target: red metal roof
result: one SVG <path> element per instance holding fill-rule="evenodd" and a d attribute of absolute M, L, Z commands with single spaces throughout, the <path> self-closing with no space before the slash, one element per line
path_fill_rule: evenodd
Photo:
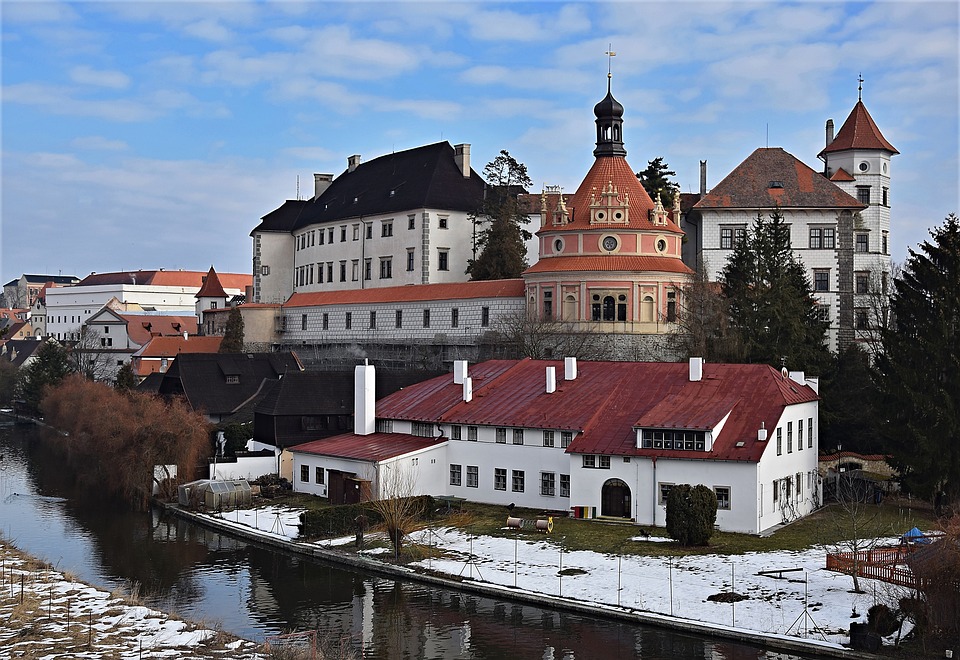
<path fill-rule="evenodd" d="M 853 149 L 868 149 L 889 151 L 892 155 L 900 153 L 885 139 L 861 100 L 856 104 L 833 141 L 820 152 L 819 157 L 827 153 Z"/>
<path fill-rule="evenodd" d="M 818 400 L 812 388 L 798 384 L 767 365 L 705 364 L 703 380 L 691 383 L 687 363 L 579 362 L 576 380 L 563 380 L 563 361 L 515 361 L 488 361 L 470 368 L 474 394 L 471 402 L 462 401 L 462 386 L 453 383 L 452 375 L 435 378 L 406 388 L 377 402 L 377 416 L 385 418 L 505 427 L 579 431 L 568 451 L 574 453 L 660 456 L 682 458 L 758 461 L 768 443 L 757 441 L 757 432 L 762 422 L 768 430 L 776 427 L 786 405 Z M 635 428 L 714 429 L 715 425 L 730 413 L 710 452 L 637 449 Z M 548 395 L 545 390 L 545 369 L 550 365 L 557 369 L 557 389 Z"/>
<path fill-rule="evenodd" d="M 289 447 L 290 451 L 294 452 L 376 462 L 446 443 L 448 438 L 426 438 L 396 433 L 376 433 L 368 435 L 344 434 Z"/>
<path fill-rule="evenodd" d="M 355 290 L 325 291 L 293 294 L 284 307 L 301 307 L 330 304 L 341 304 L 354 303 L 358 304 L 410 302 L 444 300 L 457 300 L 505 297 L 524 297 L 524 283 L 522 279 L 502 280 L 415 285 Z"/>
<path fill-rule="evenodd" d="M 573 271 L 590 272 L 651 272 L 690 273 L 694 272 L 678 258 L 655 256 L 623 255 L 607 255 L 585 256 L 569 255 L 571 256 L 559 256 L 543 257 L 535 264 L 526 270 L 524 274 L 551 272 L 569 272 Z"/>

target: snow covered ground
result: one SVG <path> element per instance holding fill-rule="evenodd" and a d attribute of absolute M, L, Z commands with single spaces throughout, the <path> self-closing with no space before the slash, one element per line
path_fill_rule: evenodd
<path fill-rule="evenodd" d="M 256 652 L 260 646 L 252 642 L 235 639 L 218 631 L 192 625 L 163 613 L 131 603 L 121 598 L 75 581 L 55 570 L 20 553 L 5 543 L 0 543 L 0 622 L 0 656 L 7 658 L 142 658 L 222 658 L 253 660 L 264 656 Z"/>
<path fill-rule="evenodd" d="M 825 570 L 826 548 L 724 556 L 704 555 L 675 558 L 629 555 L 619 556 L 587 551 L 563 552 L 546 536 L 538 541 L 470 535 L 457 528 L 433 528 L 413 533 L 411 541 L 443 549 L 441 558 L 429 558 L 413 564 L 433 571 L 537 593 L 670 616 L 732 628 L 799 637 L 835 644 L 847 643 L 850 622 L 865 622 L 867 610 L 876 602 L 889 602 L 888 595 L 897 588 L 879 581 L 863 578 L 859 582 L 864 593 L 853 594 L 851 577 Z M 226 523 L 260 530 L 265 534 L 297 540 L 299 510 L 272 507 L 228 513 L 216 517 Z M 731 592 L 747 597 L 737 602 L 713 602 L 707 597 Z M 351 544 L 354 536 L 316 542 L 325 547 Z M 664 543 L 670 539 L 637 537 L 631 539 L 637 544 Z M 779 575 L 763 575 L 759 572 L 781 571 Z M 367 554 L 379 554 L 383 549 L 371 549 Z"/>

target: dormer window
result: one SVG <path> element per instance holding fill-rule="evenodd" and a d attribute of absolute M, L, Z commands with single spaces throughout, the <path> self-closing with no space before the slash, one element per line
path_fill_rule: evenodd
<path fill-rule="evenodd" d="M 228 384 L 238 384 L 240 381 L 239 375 L 227 375 L 225 381 Z"/>
<path fill-rule="evenodd" d="M 771 180 L 768 187 L 770 189 L 783 189 L 784 185 L 782 181 L 776 180 Z"/>
<path fill-rule="evenodd" d="M 691 451 L 706 451 L 707 439 L 706 431 L 666 429 L 641 429 L 641 448 L 648 449 L 657 449 Z"/>

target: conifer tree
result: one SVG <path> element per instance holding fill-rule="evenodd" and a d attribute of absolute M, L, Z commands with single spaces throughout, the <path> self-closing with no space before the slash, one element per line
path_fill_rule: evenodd
<path fill-rule="evenodd" d="M 135 390 L 138 384 L 138 377 L 133 373 L 133 368 L 130 362 L 126 362 L 118 369 L 115 382 L 115 389 L 122 391 L 130 391 Z"/>
<path fill-rule="evenodd" d="M 675 192 L 679 191 L 679 186 L 674 182 L 670 181 L 668 177 L 676 177 L 676 172 L 668 169 L 663 157 L 657 157 L 649 161 L 646 169 L 635 174 L 652 200 L 656 201 L 658 194 L 664 206 L 669 208 Z"/>
<path fill-rule="evenodd" d="M 225 333 L 219 348 L 219 353 L 238 353 L 243 352 L 244 340 L 244 322 L 239 308 L 235 306 L 231 310 L 229 314 L 225 329 Z"/>
<path fill-rule="evenodd" d="M 960 292 L 960 220 L 952 213 L 941 226 L 930 231 L 932 240 L 923 242 L 917 251 L 911 250 L 900 277 L 895 280 L 891 304 L 894 327 L 884 335 L 882 355 L 878 359 L 881 406 L 884 416 L 881 424 L 888 447 L 901 471 L 905 485 L 918 495 L 934 498 L 941 492 L 955 502 L 960 500 Z"/>
<path fill-rule="evenodd" d="M 518 278 L 527 267 L 525 242 L 533 236 L 522 226 L 529 222 L 529 218 L 518 197 L 532 185 L 525 165 L 517 161 L 505 150 L 501 150 L 500 154 L 484 168 L 484 177 L 487 183 L 480 208 L 472 216 L 475 234 L 475 257 L 469 260 L 466 272 L 474 280 L 488 280 Z M 486 224 L 484 229 L 477 229 Z"/>
<path fill-rule="evenodd" d="M 38 350 L 34 359 L 21 369 L 18 385 L 19 393 L 28 409 L 35 412 L 39 410 L 40 403 L 48 387 L 56 387 L 69 374 L 73 371 L 67 351 L 59 342 L 51 339 L 45 341 Z"/>
<path fill-rule="evenodd" d="M 822 373 L 831 359 L 825 345 L 826 322 L 819 318 L 816 302 L 806 272 L 791 251 L 789 229 L 780 210 L 776 208 L 767 219 L 759 212 L 752 228 L 736 245 L 720 277 L 722 292 L 727 301 L 730 322 L 738 334 L 744 361 L 803 369 L 811 373 Z"/>

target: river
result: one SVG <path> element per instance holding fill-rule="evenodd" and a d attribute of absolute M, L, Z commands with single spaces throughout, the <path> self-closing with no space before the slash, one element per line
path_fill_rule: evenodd
<path fill-rule="evenodd" d="M 315 630 L 328 646 L 346 646 L 366 658 L 526 658 L 548 660 L 584 658 L 620 658 L 787 659 L 800 657 L 732 642 L 581 616 L 373 576 L 264 549 L 157 511 L 140 513 L 94 510 L 72 502 L 69 477 L 37 441 L 34 427 L 2 424 L 0 430 L 0 533 L 17 547 L 92 585 L 106 589 L 136 589 L 145 604 L 254 640 L 294 630 Z"/>

